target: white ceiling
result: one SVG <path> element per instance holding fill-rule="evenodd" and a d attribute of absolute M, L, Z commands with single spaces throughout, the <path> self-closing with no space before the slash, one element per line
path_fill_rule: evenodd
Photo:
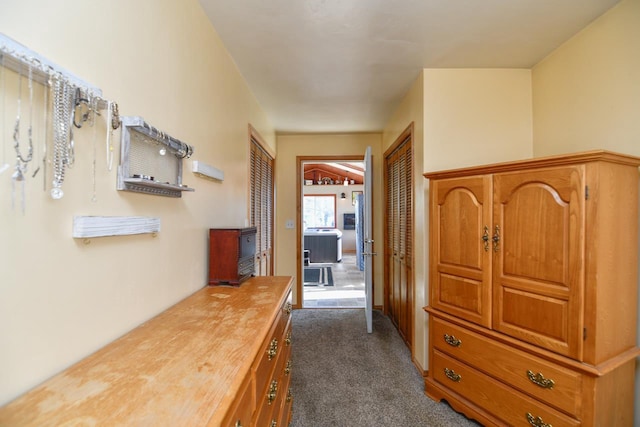
<path fill-rule="evenodd" d="M 389 117 L 423 68 L 530 68 L 548 54 L 618 2 L 618 0 L 260 0 L 200 0 L 201 5 L 277 132 L 357 132 L 382 130 Z"/>

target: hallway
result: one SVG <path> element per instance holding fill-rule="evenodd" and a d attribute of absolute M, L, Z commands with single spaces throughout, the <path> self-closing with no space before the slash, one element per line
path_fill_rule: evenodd
<path fill-rule="evenodd" d="M 333 286 L 303 286 L 303 308 L 365 308 L 364 277 L 364 272 L 359 270 L 356 264 L 356 254 L 343 254 L 342 262 L 330 264 L 311 264 L 310 267 L 319 266 L 331 266 L 334 284 Z"/>

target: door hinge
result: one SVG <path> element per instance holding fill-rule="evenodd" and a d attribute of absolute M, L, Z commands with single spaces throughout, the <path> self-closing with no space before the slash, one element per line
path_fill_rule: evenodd
<path fill-rule="evenodd" d="M 585 186 L 585 200 L 588 200 L 589 198 L 589 187 L 587 186 Z"/>
<path fill-rule="evenodd" d="M 587 336 L 587 329 L 585 328 L 583 328 L 583 340 L 586 340 Z"/>

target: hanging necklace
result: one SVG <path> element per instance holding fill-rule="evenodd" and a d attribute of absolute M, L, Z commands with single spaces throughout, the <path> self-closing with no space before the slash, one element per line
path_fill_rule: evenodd
<path fill-rule="evenodd" d="M 15 209 L 15 201 L 16 183 L 20 182 L 22 198 L 22 212 L 25 213 L 25 178 L 24 174 L 27 172 L 28 164 L 33 158 L 33 144 L 31 123 L 28 132 L 29 145 L 27 156 L 23 155 L 20 149 L 20 132 L 21 110 L 22 86 L 22 74 L 20 73 L 18 77 L 18 86 L 17 113 L 13 136 L 14 142 L 14 147 L 16 154 L 16 162 L 15 171 L 12 177 L 12 205 Z M 32 69 L 29 65 L 29 83 L 30 111 L 32 111 L 33 96 L 32 77 Z"/>
<path fill-rule="evenodd" d="M 72 124 L 73 117 L 72 112 L 73 97 L 71 85 L 66 81 L 62 75 L 57 73 L 53 76 L 53 140 L 53 170 L 54 178 L 50 196 L 54 199 L 61 199 L 64 195 L 62 185 L 64 181 L 66 167 L 69 163 L 69 152 L 73 144 L 69 144 L 70 140 L 70 128 Z"/>
<path fill-rule="evenodd" d="M 48 79 L 47 85 L 43 87 L 43 122 L 42 126 L 43 132 L 43 147 L 42 151 L 43 185 L 43 191 L 46 191 L 47 187 L 47 150 L 49 130 L 49 117 L 48 112 L 49 108 L 48 103 L 48 97 L 50 89 L 49 89 L 52 85 L 51 76 Z"/>
<path fill-rule="evenodd" d="M 96 177 L 97 155 L 96 128 L 96 116 L 98 113 L 98 99 L 92 92 L 89 96 L 90 111 L 89 124 L 92 128 L 92 146 L 93 150 L 92 169 L 92 202 L 97 202 Z"/>
<path fill-rule="evenodd" d="M 107 167 L 108 171 L 112 171 L 113 157 L 113 153 L 112 136 L 113 130 L 112 126 L 113 108 L 113 102 L 107 100 L 107 106 L 106 129 L 106 151 Z"/>
<path fill-rule="evenodd" d="M 2 120 L 2 150 L 3 160 L 1 165 L 0 163 L 0 175 L 4 172 L 9 169 L 10 165 L 6 160 L 6 142 L 5 129 L 6 131 L 5 122 L 5 92 L 4 54 L 0 53 L 0 86 L 2 95 L 0 112 Z"/>
<path fill-rule="evenodd" d="M 30 64 L 29 69 L 29 76 L 28 80 L 29 94 L 29 125 L 28 132 L 30 156 L 32 158 L 28 161 L 34 160 L 34 156 L 37 156 L 37 152 L 34 154 L 33 142 L 33 108 L 34 104 L 33 79 L 32 68 Z M 36 168 L 31 176 L 34 179 L 40 169 L 40 166 L 34 161 Z M 26 167 L 25 170 L 26 173 Z"/>

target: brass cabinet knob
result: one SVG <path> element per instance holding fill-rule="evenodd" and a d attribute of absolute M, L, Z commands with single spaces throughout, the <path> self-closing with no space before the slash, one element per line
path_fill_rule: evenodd
<path fill-rule="evenodd" d="M 290 314 L 292 310 L 292 304 L 289 302 L 287 302 L 283 308 L 283 312 L 287 315 L 291 315 Z"/>
<path fill-rule="evenodd" d="M 485 252 L 488 252 L 489 250 L 489 230 L 488 226 L 484 226 L 483 231 L 482 239 L 483 241 L 483 245 Z"/>
<path fill-rule="evenodd" d="M 273 338 L 271 342 L 269 348 L 267 352 L 268 360 L 271 360 L 276 356 L 278 348 L 278 343 L 277 339 Z"/>
<path fill-rule="evenodd" d="M 500 228 L 497 224 L 494 228 L 494 234 L 492 238 L 493 242 L 493 246 L 494 252 L 498 252 L 500 247 L 499 248 L 500 240 Z"/>
<path fill-rule="evenodd" d="M 270 385 L 268 394 L 267 395 L 267 400 L 269 405 L 271 405 L 276 398 L 277 394 L 278 384 L 276 380 L 273 380 Z"/>

